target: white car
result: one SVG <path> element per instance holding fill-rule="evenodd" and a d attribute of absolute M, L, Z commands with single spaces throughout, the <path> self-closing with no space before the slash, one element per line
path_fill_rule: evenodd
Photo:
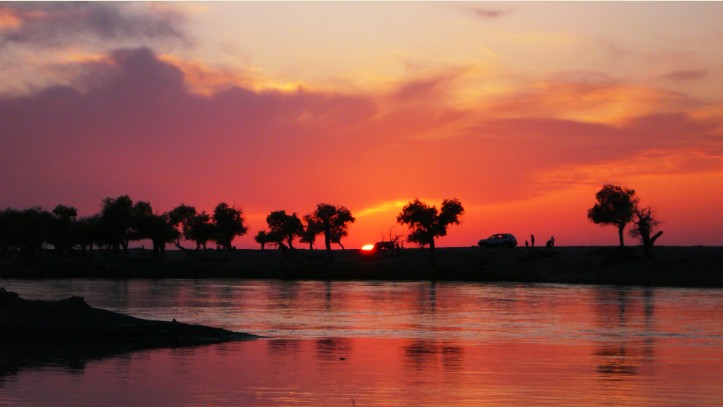
<path fill-rule="evenodd" d="M 486 248 L 495 247 L 507 247 L 512 248 L 517 246 L 517 241 L 514 235 L 507 233 L 499 233 L 497 234 L 492 234 L 489 238 L 480 240 L 477 244 L 481 247 L 488 247 Z"/>

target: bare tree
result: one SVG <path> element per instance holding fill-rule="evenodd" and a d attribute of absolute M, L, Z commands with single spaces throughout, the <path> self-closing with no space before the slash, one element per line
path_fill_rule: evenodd
<path fill-rule="evenodd" d="M 639 238 L 643 246 L 644 256 L 645 260 L 653 258 L 653 246 L 655 242 L 663 233 L 663 231 L 658 231 L 652 234 L 660 223 L 656 218 L 653 209 L 649 207 L 643 208 L 636 208 L 634 212 L 634 216 L 632 221 L 636 227 L 629 232 L 634 237 Z"/>

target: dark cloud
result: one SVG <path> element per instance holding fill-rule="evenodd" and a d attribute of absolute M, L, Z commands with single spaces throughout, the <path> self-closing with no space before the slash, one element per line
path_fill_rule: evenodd
<path fill-rule="evenodd" d="M 15 21 L 6 26 L 0 35 L 0 45 L 13 43 L 46 46 L 59 46 L 80 41 L 108 41 L 117 42 L 155 40 L 172 40 L 184 42 L 189 41 L 182 28 L 185 19 L 180 13 L 174 12 L 169 8 L 146 8 L 145 4 L 106 2 L 5 2 L 0 5 L 0 12 Z"/>
<path fill-rule="evenodd" d="M 503 9 L 501 8 L 495 8 L 487 6 L 478 6 L 476 7 L 466 7 L 464 8 L 466 11 L 471 13 L 480 19 L 489 20 L 495 19 L 509 15 L 513 13 L 513 9 L 510 5 Z"/>
<path fill-rule="evenodd" d="M 701 69 L 696 70 L 680 70 L 668 73 L 664 78 L 679 82 L 687 82 L 701 80 L 708 76 L 708 71 Z"/>
<path fill-rule="evenodd" d="M 86 75 L 96 77 L 95 87 L 81 91 L 69 86 L 54 86 L 30 95 L 0 97 L 0 185 L 4 185 L 0 207 L 26 202 L 49 205 L 54 201 L 90 202 L 91 207 L 79 205 L 91 211 L 102 197 L 124 193 L 150 200 L 162 208 L 177 204 L 192 194 L 210 200 L 197 204 L 211 206 L 214 201 L 227 200 L 251 190 L 262 199 L 278 198 L 278 205 L 290 196 L 313 201 L 312 196 L 329 173 L 342 174 L 351 171 L 347 164 L 355 161 L 355 152 L 364 147 L 365 132 L 355 130 L 355 125 L 375 115 L 374 105 L 365 99 L 342 95 L 301 90 L 293 93 L 255 92 L 238 86 L 211 96 L 196 95 L 187 90 L 182 72 L 173 65 L 160 61 L 148 48 L 114 51 L 108 62 L 88 64 Z M 304 173 L 304 182 L 293 182 L 296 173 Z M 78 197 L 78 189 L 87 195 Z"/>

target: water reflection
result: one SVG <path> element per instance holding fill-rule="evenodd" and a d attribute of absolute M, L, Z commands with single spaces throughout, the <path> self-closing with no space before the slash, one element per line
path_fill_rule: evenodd
<path fill-rule="evenodd" d="M 723 328 L 720 321 L 723 292 L 719 290 L 695 290 L 545 285 L 541 286 L 412 282 L 345 282 L 202 280 L 131 280 L 119 282 L 100 280 L 67 281 L 12 281 L 5 287 L 29 298 L 63 298 L 72 294 L 84 296 L 89 304 L 152 319 L 175 319 L 271 336 L 264 340 L 190 348 L 146 350 L 79 346 L 0 346 L 0 405 L 92 405 L 114 400 L 116 405 L 193 405 L 348 406 L 354 396 L 357 406 L 599 405 L 719 405 L 723 403 Z"/>
<path fill-rule="evenodd" d="M 404 346 L 404 363 L 405 369 L 424 372 L 439 366 L 448 371 L 460 371 L 463 367 L 463 361 L 464 351 L 462 347 L 457 344 L 450 341 L 424 340 L 414 340 Z"/>
<path fill-rule="evenodd" d="M 599 360 L 597 370 L 601 379 L 618 381 L 628 379 L 641 373 L 640 369 L 651 366 L 653 355 L 655 331 L 654 322 L 654 289 L 615 288 L 617 289 L 598 290 L 595 310 L 602 338 L 595 353 Z"/>
<path fill-rule="evenodd" d="M 352 349 L 351 341 L 347 338 L 323 338 L 315 341 L 317 352 L 317 357 L 319 361 L 345 360 L 350 356 Z"/>
<path fill-rule="evenodd" d="M 300 343 L 298 340 L 290 339 L 270 339 L 266 342 L 268 343 L 267 348 L 268 353 L 274 355 L 289 355 L 297 353 L 299 351 Z"/>
<path fill-rule="evenodd" d="M 89 362 L 126 355 L 146 348 L 129 344 L 116 343 L 99 345 L 92 343 L 70 342 L 55 343 L 47 341 L 33 342 L 1 341 L 0 346 L 0 381 L 4 376 L 15 375 L 24 370 L 48 367 L 60 368 L 75 373 L 81 372 Z"/>

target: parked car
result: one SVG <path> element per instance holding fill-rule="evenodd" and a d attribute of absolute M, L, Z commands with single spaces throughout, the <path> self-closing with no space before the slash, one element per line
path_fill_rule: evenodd
<path fill-rule="evenodd" d="M 492 234 L 489 238 L 480 240 L 477 244 L 481 247 L 508 247 L 512 248 L 517 246 L 517 241 L 514 235 L 507 233 L 500 233 L 496 234 Z"/>

